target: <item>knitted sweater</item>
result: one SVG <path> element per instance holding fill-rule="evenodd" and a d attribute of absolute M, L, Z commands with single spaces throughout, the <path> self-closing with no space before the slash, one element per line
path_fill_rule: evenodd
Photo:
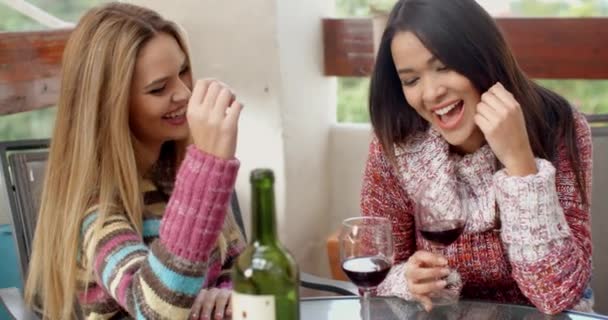
<path fill-rule="evenodd" d="M 456 177 L 464 181 L 474 195 L 468 206 L 468 220 L 464 231 L 457 241 L 447 248 L 446 256 L 451 267 L 457 270 L 463 281 L 461 296 L 470 299 L 484 299 L 509 303 L 532 304 L 544 313 L 556 313 L 568 308 L 590 311 L 592 306 L 592 295 L 590 286 L 592 246 L 591 242 L 589 205 L 591 188 L 592 150 L 590 129 L 583 116 L 575 111 L 576 137 L 588 201 L 585 205 L 575 183 L 574 171 L 568 158 L 564 143 L 560 144 L 555 165 L 543 159 L 536 159 L 538 173 L 523 177 L 507 176 L 505 169 L 497 170 L 495 156 L 487 144 L 472 154 L 460 156 L 450 152 L 448 143 L 434 129 L 412 136 L 406 144 L 396 145 L 395 152 L 397 167 L 391 166 L 377 138 L 372 141 L 363 180 L 361 207 L 364 215 L 383 216 L 391 219 L 395 244 L 394 266 L 378 289 L 379 295 L 395 295 L 409 300 L 413 298 L 408 290 L 405 275 L 406 261 L 417 250 L 430 250 L 432 245 L 416 232 L 413 212 L 416 201 L 411 195 L 416 194 L 419 186 L 426 185 L 437 197 L 433 210 L 448 212 L 460 209 L 441 199 L 453 198 L 456 191 L 449 188 Z"/>
<path fill-rule="evenodd" d="M 166 196 L 150 183 L 144 185 L 143 239 L 124 215 L 112 215 L 106 219 L 97 236 L 93 238 L 98 212 L 94 210 L 84 218 L 82 225 L 78 300 L 87 319 L 149 318 L 160 319 L 186 319 L 197 295 L 202 288 L 216 286 L 230 286 L 229 281 L 219 279 L 222 269 L 229 269 L 232 261 L 245 246 L 236 229 L 224 234 L 234 235 L 227 239 L 228 248 L 225 260 L 221 261 L 218 247 L 216 242 L 224 224 L 224 220 L 239 166 L 238 160 L 223 160 L 204 153 L 190 145 L 177 175 L 174 188 L 167 203 Z M 92 270 L 86 270 L 90 262 Z"/>

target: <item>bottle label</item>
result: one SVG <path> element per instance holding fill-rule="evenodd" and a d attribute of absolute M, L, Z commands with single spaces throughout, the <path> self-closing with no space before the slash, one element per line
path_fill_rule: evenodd
<path fill-rule="evenodd" d="M 275 297 L 272 295 L 256 295 L 244 294 L 233 291 L 231 296 L 232 302 L 232 320 L 276 320 L 275 313 Z"/>

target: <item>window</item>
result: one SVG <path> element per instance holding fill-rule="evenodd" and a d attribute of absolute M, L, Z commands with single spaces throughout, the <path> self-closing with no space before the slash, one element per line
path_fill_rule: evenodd
<path fill-rule="evenodd" d="M 48 108 L 2 116 L 0 119 L 0 141 L 10 140 L 35 139 L 47 138 L 51 136 L 56 112 L 56 107 Z"/>
<path fill-rule="evenodd" d="M 9 115 L 0 116 L 0 140 L 7 140 L 50 137 L 52 130 L 56 111 L 55 107 Z M 43 15 L 49 14 L 54 20 L 70 23 L 76 23 L 79 17 L 88 9 L 109 0 L 30 0 L 26 4 L 32 5 L 43 11 Z M 0 3 L 0 32 L 8 32 L 31 31 L 49 29 L 46 25 L 31 18 L 27 14 L 20 12 L 4 3 Z"/>
<path fill-rule="evenodd" d="M 608 0 L 587 1 L 583 0 L 513 0 L 507 1 L 477 0 L 484 8 L 494 16 L 507 17 L 587 17 L 608 16 Z M 560 94 L 586 114 L 608 114 L 608 80 L 564 80 L 534 79 L 540 84 Z M 337 118 L 338 122 L 369 122 L 367 104 L 369 85 L 369 78 L 338 78 L 338 95 Z M 338 16 L 347 17 L 360 16 L 369 16 L 376 10 L 389 10 L 396 0 L 336 0 L 336 11 Z"/>

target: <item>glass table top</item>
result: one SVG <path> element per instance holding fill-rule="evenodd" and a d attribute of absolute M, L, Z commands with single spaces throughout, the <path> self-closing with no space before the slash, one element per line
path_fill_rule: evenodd
<path fill-rule="evenodd" d="M 546 315 L 529 306 L 503 304 L 465 300 L 461 300 L 457 304 L 446 306 L 437 306 L 428 314 L 416 303 L 392 297 L 373 297 L 370 302 L 371 319 L 385 320 L 400 319 L 414 319 L 418 320 L 431 319 L 460 320 L 518 319 L 532 320 L 541 319 L 570 319 L 574 320 L 593 319 L 608 319 L 608 316 L 570 311 L 566 311 L 554 316 Z M 300 304 L 302 320 L 355 320 L 362 319 L 360 298 L 354 297 L 347 297 L 303 298 Z"/>

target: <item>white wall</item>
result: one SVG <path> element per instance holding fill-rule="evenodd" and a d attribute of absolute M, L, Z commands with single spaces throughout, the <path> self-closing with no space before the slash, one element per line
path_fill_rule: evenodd
<path fill-rule="evenodd" d="M 249 189 L 248 174 L 253 167 L 270 167 L 275 171 L 277 190 L 277 203 L 280 213 L 284 205 L 284 155 L 282 139 L 283 131 L 281 120 L 279 100 L 280 83 L 276 37 L 275 33 L 276 25 L 275 15 L 276 9 L 272 0 L 251 0 L 244 2 L 233 0 L 180 0 L 180 5 L 176 6 L 174 2 L 162 0 L 133 0 L 129 2 L 149 7 L 160 12 L 164 17 L 175 21 L 185 29 L 188 35 L 194 74 L 198 78 L 209 77 L 221 79 L 235 90 L 237 97 L 245 106 L 240 121 L 237 157 L 242 161 L 237 183 L 237 190 L 245 215 L 245 222 L 249 226 Z"/>
<path fill-rule="evenodd" d="M 367 124 L 338 124 L 331 127 L 330 138 L 330 152 L 331 180 L 330 217 L 329 222 L 330 230 L 337 230 L 344 219 L 348 217 L 360 216 L 359 201 L 361 185 L 369 145 L 372 135 L 371 125 Z"/>
<path fill-rule="evenodd" d="M 326 222 L 330 196 L 328 158 L 329 145 L 328 138 L 330 125 L 334 122 L 336 101 L 336 88 L 334 79 L 323 76 L 323 60 L 321 18 L 333 11 L 334 1 L 321 0 L 309 1 L 291 1 L 277 0 L 278 18 L 277 30 L 280 58 L 282 121 L 283 119 L 286 174 L 286 203 L 284 219 L 281 224 L 281 229 L 287 232 L 283 238 L 286 245 L 294 251 L 302 268 L 310 272 L 320 274 L 327 270 L 325 255 L 325 236 L 328 230 Z"/>
<path fill-rule="evenodd" d="M 328 155 L 328 128 L 333 119 L 330 115 L 335 114 L 335 80 L 322 76 L 322 43 L 321 18 L 333 14 L 333 1 L 323 0 L 292 1 L 276 0 L 180 0 L 178 7 L 174 1 L 158 0 L 130 0 L 130 2 L 154 9 L 183 26 L 189 37 L 195 77 L 216 77 L 230 85 L 246 106 L 241 117 L 237 156 L 242 162 L 236 186 L 247 227 L 250 221 L 249 171 L 256 167 L 269 167 L 275 170 L 276 182 L 277 211 L 281 240 L 294 254 L 303 270 L 315 273 L 326 272 L 324 242 L 327 226 L 324 222 L 329 200 Z"/>

